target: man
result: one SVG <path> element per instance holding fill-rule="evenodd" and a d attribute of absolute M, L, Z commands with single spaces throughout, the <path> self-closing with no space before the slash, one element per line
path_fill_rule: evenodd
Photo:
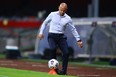
<path fill-rule="evenodd" d="M 68 16 L 65 12 L 67 11 L 68 7 L 66 3 L 61 3 L 58 8 L 60 10 L 53 12 L 52 11 L 44 21 L 42 24 L 41 29 L 40 27 L 40 32 L 38 36 L 41 40 L 42 39 L 44 38 L 43 32 L 45 28 L 45 27 L 49 22 L 50 28 L 49 26 L 48 41 L 51 51 L 50 58 L 53 59 L 53 58 L 56 59 L 56 50 L 58 46 L 61 50 L 62 52 L 62 71 L 59 73 L 62 73 L 62 75 L 66 75 L 67 73 L 68 59 L 69 55 L 68 46 L 66 40 L 66 35 L 65 37 L 64 32 L 67 26 L 68 27 L 69 27 L 76 40 L 79 47 L 82 48 L 83 46 L 82 42 L 78 33 L 76 30 L 76 29 L 73 24 L 70 16 Z"/>

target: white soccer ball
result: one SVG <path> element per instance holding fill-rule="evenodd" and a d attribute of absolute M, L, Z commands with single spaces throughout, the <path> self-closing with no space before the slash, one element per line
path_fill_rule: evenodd
<path fill-rule="evenodd" d="M 59 63 L 56 59 L 52 59 L 48 61 L 48 66 L 50 69 L 55 68 L 53 69 L 57 69 L 59 65 Z"/>

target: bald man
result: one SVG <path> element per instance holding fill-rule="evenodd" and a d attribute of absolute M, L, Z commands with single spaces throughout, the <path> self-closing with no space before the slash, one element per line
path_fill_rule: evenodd
<path fill-rule="evenodd" d="M 71 31 L 77 42 L 77 44 L 81 49 L 83 46 L 83 44 L 80 38 L 80 36 L 77 31 L 75 27 L 72 22 L 72 20 L 70 16 L 66 14 L 66 12 L 68 8 L 67 4 L 65 3 L 61 3 L 58 8 L 60 10 L 53 12 L 52 11 L 44 21 L 41 26 L 40 31 L 38 37 L 41 39 L 45 38 L 44 37 L 43 32 L 47 24 L 49 23 L 50 27 L 49 25 L 48 41 L 51 52 L 50 50 L 50 59 L 56 59 L 56 50 L 58 46 L 61 50 L 62 52 L 62 71 L 61 69 L 60 74 L 58 70 L 57 73 L 59 74 L 66 75 L 67 73 L 68 60 L 69 56 L 68 45 L 66 39 L 67 41 L 67 38 L 64 34 L 66 27 L 70 28 Z"/>

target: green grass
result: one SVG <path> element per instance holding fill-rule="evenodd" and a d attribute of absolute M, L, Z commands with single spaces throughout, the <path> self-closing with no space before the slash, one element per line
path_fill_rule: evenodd
<path fill-rule="evenodd" d="M 5 58 L 5 54 L 1 53 L 0 54 L 0 59 Z"/>
<path fill-rule="evenodd" d="M 0 67 L 0 77 L 62 77 L 62 75 L 49 75 L 48 73 L 42 72 L 38 72 L 25 70 L 19 70 L 10 68 L 6 68 Z M 75 77 L 73 76 L 65 76 L 68 77 Z"/>

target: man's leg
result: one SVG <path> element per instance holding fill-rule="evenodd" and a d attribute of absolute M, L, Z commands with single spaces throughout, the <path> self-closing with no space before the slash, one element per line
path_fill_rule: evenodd
<path fill-rule="evenodd" d="M 62 52 L 62 70 L 63 74 L 66 74 L 67 72 L 68 60 L 69 56 L 68 45 L 66 40 L 66 36 L 64 39 L 64 37 L 61 39 L 60 40 L 58 43 L 58 44 Z"/>
<path fill-rule="evenodd" d="M 50 59 L 56 59 L 56 43 L 54 38 L 51 37 L 55 37 L 51 35 L 49 36 L 48 34 L 48 41 L 50 49 Z"/>

